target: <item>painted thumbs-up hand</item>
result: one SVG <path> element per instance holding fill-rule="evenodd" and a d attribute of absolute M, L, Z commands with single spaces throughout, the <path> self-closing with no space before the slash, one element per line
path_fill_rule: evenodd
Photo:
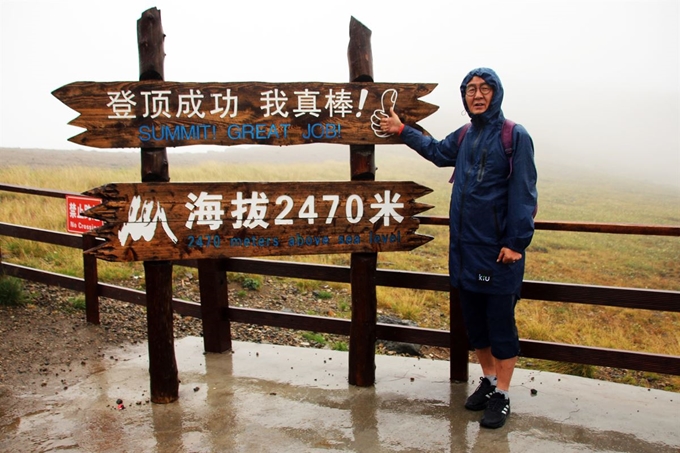
<path fill-rule="evenodd" d="M 375 110 L 371 117 L 371 127 L 376 136 L 383 138 L 389 137 L 399 130 L 398 126 L 395 132 L 390 132 L 391 127 L 385 127 L 390 125 L 385 123 L 386 119 L 389 123 L 393 116 L 396 117 L 394 110 L 398 96 L 396 89 L 389 89 L 382 93 L 381 102 L 381 109 Z M 398 116 L 396 121 L 399 121 Z"/>

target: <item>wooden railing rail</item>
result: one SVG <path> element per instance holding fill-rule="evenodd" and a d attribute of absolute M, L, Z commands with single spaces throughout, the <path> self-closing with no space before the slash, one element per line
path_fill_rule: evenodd
<path fill-rule="evenodd" d="M 524 281 L 523 298 L 553 302 L 563 302 L 657 311 L 680 312 L 680 292 L 630 288 L 609 287 L 548 282 Z M 680 375 L 680 357 L 521 339 L 522 356 L 530 358 L 569 362 L 600 366 L 607 366 L 674 375 Z M 219 271 L 244 273 L 345 283 L 350 281 L 350 267 L 291 262 L 263 259 L 233 258 L 218 261 Z M 348 320 L 236 307 L 228 307 L 220 316 L 235 322 L 343 335 L 349 335 L 351 322 Z M 547 230 L 671 236 L 680 236 L 680 227 L 536 221 L 537 228 Z M 375 285 L 447 292 L 449 287 L 448 275 L 397 270 L 377 269 Z M 448 347 L 452 344 L 449 331 L 377 323 L 376 335 L 379 339 L 442 347 Z M 0 236 L 4 236 L 80 249 L 92 247 L 84 243 L 89 237 L 5 223 L 0 223 Z M 86 293 L 89 284 L 86 280 L 0 261 L 0 272 L 6 275 Z M 146 294 L 142 291 L 103 283 L 95 282 L 91 291 L 97 296 L 146 306 Z M 0 190 L 35 195 L 62 198 L 72 193 L 0 184 Z M 182 315 L 202 318 L 201 303 L 173 298 L 173 310 Z M 441 217 L 420 217 L 423 224 L 448 225 L 448 219 Z M 198 262 L 189 260 L 172 263 L 181 266 L 198 267 Z"/>
<path fill-rule="evenodd" d="M 586 304 L 648 310 L 680 312 L 680 296 L 678 292 L 670 291 L 571 284 L 548 282 L 524 281 L 522 293 L 525 299 Z M 223 261 L 223 271 L 247 273 L 281 277 L 300 278 L 342 283 L 349 283 L 350 278 L 349 267 L 262 259 L 242 258 L 232 258 Z M 394 287 L 438 291 L 449 291 L 449 277 L 445 274 L 427 273 L 409 271 L 378 269 L 376 279 L 377 286 Z M 83 249 L 82 236 L 4 223 L 0 223 L 0 235 L 13 237 L 74 248 Z M 193 260 L 176 261 L 174 264 L 188 267 L 197 268 L 197 262 Z"/>

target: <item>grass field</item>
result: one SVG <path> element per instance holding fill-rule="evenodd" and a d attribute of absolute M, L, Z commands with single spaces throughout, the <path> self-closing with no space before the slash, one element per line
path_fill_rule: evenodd
<path fill-rule="evenodd" d="M 526 280 L 680 291 L 680 238 L 567 232 L 537 231 L 527 254 Z M 523 338 L 680 356 L 680 314 L 523 300 L 517 308 L 518 328 Z M 539 220 L 554 220 L 656 225 L 680 225 L 680 194 L 673 188 L 622 180 L 600 174 L 584 174 L 557 168 L 542 169 L 539 165 Z M 348 163 L 296 162 L 292 164 L 257 162 L 232 165 L 198 160 L 195 164 L 171 169 L 172 181 L 260 181 L 349 180 Z M 139 168 L 107 169 L 59 166 L 43 169 L 26 166 L 0 167 L 0 182 L 52 189 L 79 192 L 111 182 L 139 182 Z M 378 180 L 411 180 L 433 188 L 435 192 L 419 200 L 436 206 L 427 214 L 446 215 L 448 211 L 450 170 L 437 168 L 419 159 L 397 153 L 393 155 L 377 154 Z M 421 326 L 448 329 L 448 294 L 385 288 L 378 288 L 379 307 L 415 321 Z M 58 231 L 66 231 L 65 201 L 5 192 L 0 192 L 0 221 Z M 78 251 L 3 237 L 0 241 L 3 260 L 74 276 L 82 276 L 82 261 Z M 446 273 L 448 245 L 446 227 L 422 226 L 418 231 L 436 239 L 412 252 L 380 253 L 378 265 L 383 268 Z M 143 274 L 140 263 L 101 263 L 99 279 L 112 282 L 126 278 L 132 273 Z M 624 373 L 618 380 L 643 385 L 645 380 L 663 379 L 671 390 L 680 391 L 680 378 L 640 373 Z M 522 364 L 597 377 L 604 371 L 592 367 L 563 364 L 538 363 Z M 287 260 L 347 265 L 349 255 L 319 255 L 282 258 Z"/>

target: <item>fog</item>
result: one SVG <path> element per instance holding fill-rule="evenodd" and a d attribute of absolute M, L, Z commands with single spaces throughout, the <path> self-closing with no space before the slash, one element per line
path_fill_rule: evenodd
<path fill-rule="evenodd" d="M 161 10 L 165 35 L 165 80 L 192 82 L 268 81 L 273 82 L 303 81 L 348 82 L 347 51 L 350 17 L 355 17 L 370 29 L 375 82 L 438 83 L 438 87 L 425 100 L 439 106 L 439 110 L 420 124 L 439 139 L 466 122 L 458 89 L 463 76 L 475 66 L 495 68 L 505 87 L 504 115 L 525 126 L 533 137 L 539 171 L 542 165 L 563 165 L 573 169 L 669 185 L 680 192 L 680 8 L 677 0 L 623 1 L 606 0 L 453 2 L 449 1 L 388 2 L 342 1 L 183 2 L 175 0 L 141 1 L 0 1 L 0 147 L 23 148 L 82 149 L 67 140 L 82 130 L 66 124 L 78 115 L 51 95 L 52 90 L 74 81 L 121 81 L 138 79 L 136 21 L 145 9 L 155 6 Z M 195 152 L 197 147 L 183 147 L 176 151 Z"/>

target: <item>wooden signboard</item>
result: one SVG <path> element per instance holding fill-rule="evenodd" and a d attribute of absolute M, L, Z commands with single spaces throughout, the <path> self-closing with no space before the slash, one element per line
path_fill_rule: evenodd
<path fill-rule="evenodd" d="M 143 261 L 361 252 L 398 251 L 410 250 L 430 241 L 431 237 L 415 233 L 420 223 L 414 216 L 433 207 L 414 201 L 433 190 L 413 182 L 375 181 L 355 182 L 289 182 L 129 183 L 113 183 L 90 190 L 85 195 L 101 198 L 104 202 L 82 214 L 105 221 L 105 225 L 92 232 L 107 241 L 93 250 L 98 258 L 113 261 Z"/>
<path fill-rule="evenodd" d="M 181 83 L 158 81 L 134 82 L 73 82 L 54 91 L 53 95 L 81 114 L 69 123 L 87 130 L 68 140 L 83 145 L 100 148 L 125 148 L 130 147 L 153 148 L 206 144 L 227 146 L 242 144 L 290 145 L 319 142 L 355 145 L 400 143 L 397 137 L 381 133 L 378 122 L 393 107 L 405 123 L 415 125 L 419 121 L 436 111 L 438 107 L 418 99 L 432 92 L 437 84 L 337 83 L 306 82 L 284 83 L 247 82 L 243 83 Z"/>

